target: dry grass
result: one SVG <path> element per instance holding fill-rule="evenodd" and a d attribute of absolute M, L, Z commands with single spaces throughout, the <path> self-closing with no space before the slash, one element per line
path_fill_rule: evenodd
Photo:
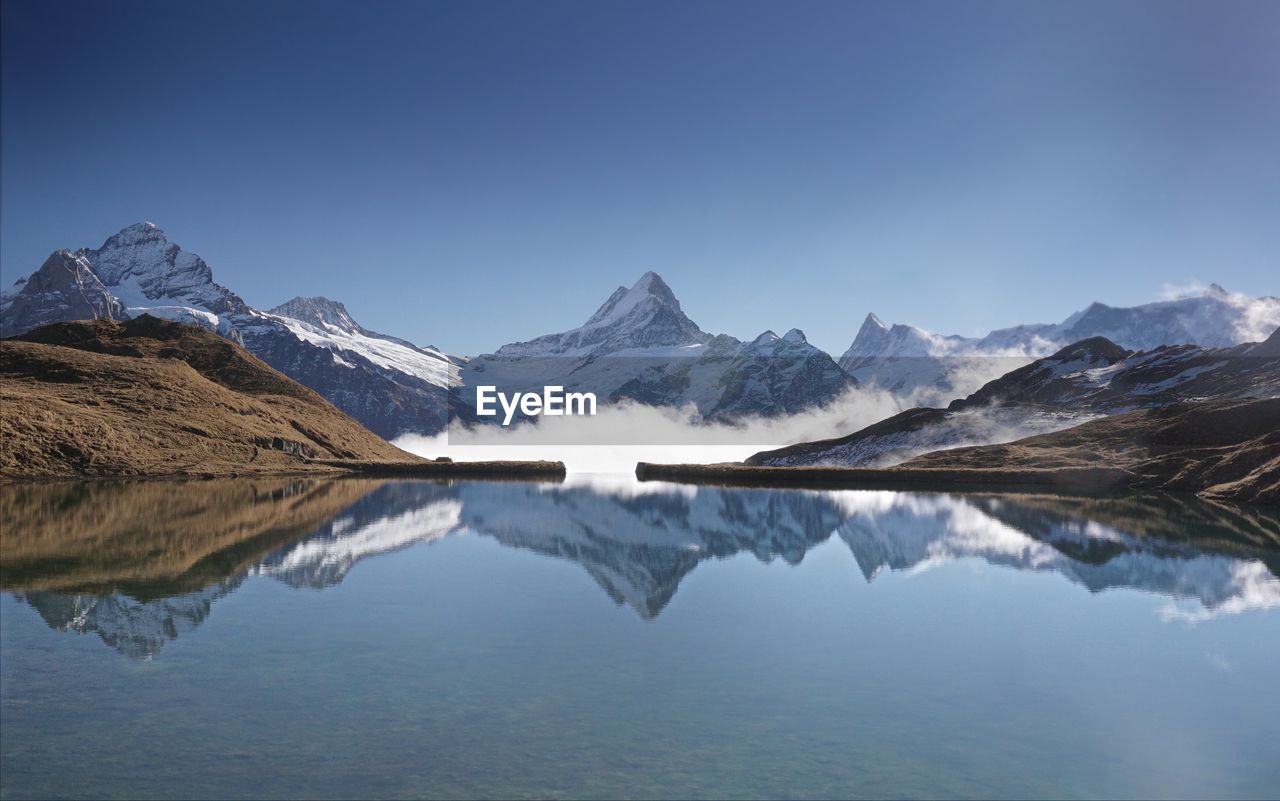
<path fill-rule="evenodd" d="M 981 487 L 1022 488 L 1099 492 L 1139 488 L 1195 493 L 1207 498 L 1251 503 L 1280 504 L 1280 399 L 1186 403 L 1112 416 L 1061 431 L 1004 444 L 936 451 L 889 469 L 822 467 L 764 467 L 740 464 L 708 465 L 637 465 L 637 475 L 642 479 L 759 486 L 870 487 L 969 489 Z"/>
<path fill-rule="evenodd" d="M 1184 403 L 1112 416 L 1058 432 L 1028 438 L 1007 444 L 954 449 L 927 454 L 908 461 L 900 469 L 982 470 L 997 467 L 1002 470 L 1089 469 L 1122 471 L 1132 476 L 1126 485 L 1196 493 L 1207 497 L 1258 503 L 1280 503 L 1280 399 Z"/>
<path fill-rule="evenodd" d="M 280 374 L 233 343 L 199 328 L 143 317 L 122 324 L 108 321 L 60 323 L 0 342 L 0 475 L 9 478 L 99 476 L 239 475 L 290 472 L 335 472 L 338 468 L 317 461 L 420 462 L 359 425 L 314 392 Z"/>

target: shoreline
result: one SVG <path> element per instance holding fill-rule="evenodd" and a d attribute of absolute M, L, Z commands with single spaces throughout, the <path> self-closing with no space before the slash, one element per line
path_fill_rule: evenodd
<path fill-rule="evenodd" d="M 1066 468 L 1033 470 L 975 469 L 796 467 L 757 466 L 734 463 L 712 464 L 665 464 L 638 462 L 635 475 L 639 481 L 666 481 L 697 485 L 815 489 L 954 490 L 1080 492 L 1092 494 L 1105 494 L 1134 489 L 1135 476 L 1127 471 L 1113 468 Z"/>
<path fill-rule="evenodd" d="M 209 469 L 192 468 L 158 473 L 66 474 L 23 475 L 0 474 L 0 484 L 17 484 L 74 481 L 184 480 L 243 479 L 289 477 L 340 478 L 363 477 L 397 478 L 473 478 L 497 480 L 563 480 L 567 473 L 564 463 L 559 461 L 511 461 L 503 460 L 473 461 L 355 462 L 340 460 L 315 460 L 288 467 L 267 470 Z"/>

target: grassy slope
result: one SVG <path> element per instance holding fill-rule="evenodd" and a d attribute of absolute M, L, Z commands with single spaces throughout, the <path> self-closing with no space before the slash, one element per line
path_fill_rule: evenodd
<path fill-rule="evenodd" d="M 312 391 L 287 378 L 231 342 L 196 327 L 142 317 L 122 324 L 106 321 L 60 323 L 0 342 L 0 476 L 15 477 L 162 475 L 221 475 L 336 469 L 312 463 L 312 459 L 414 462 L 421 461 L 374 435 Z"/>

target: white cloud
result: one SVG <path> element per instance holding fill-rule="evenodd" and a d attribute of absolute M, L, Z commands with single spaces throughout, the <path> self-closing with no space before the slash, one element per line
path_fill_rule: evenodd
<path fill-rule="evenodd" d="M 911 401 L 878 389 L 854 387 L 827 406 L 780 418 L 748 418 L 733 424 L 700 422 L 693 407 L 676 408 L 647 406 L 629 401 L 602 407 L 594 417 L 542 417 L 536 423 L 509 427 L 483 426 L 468 428 L 455 423 L 445 432 L 436 436 L 404 435 L 393 442 L 397 447 L 428 458 L 446 456 L 461 461 L 500 459 L 551 459 L 563 461 L 572 472 L 599 473 L 632 473 L 637 461 L 704 463 L 739 461 L 759 451 L 851 433 L 910 407 Z"/>

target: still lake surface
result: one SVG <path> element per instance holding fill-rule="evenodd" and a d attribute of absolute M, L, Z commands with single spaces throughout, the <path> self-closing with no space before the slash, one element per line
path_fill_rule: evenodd
<path fill-rule="evenodd" d="M 1047 496 L 697 488 L 588 477 L 559 484 L 292 479 L 0 486 L 0 797 L 825 797 L 1278 797 L 1280 790 L 1280 522 L 1275 513 L 1163 498 L 1075 499 Z"/>

